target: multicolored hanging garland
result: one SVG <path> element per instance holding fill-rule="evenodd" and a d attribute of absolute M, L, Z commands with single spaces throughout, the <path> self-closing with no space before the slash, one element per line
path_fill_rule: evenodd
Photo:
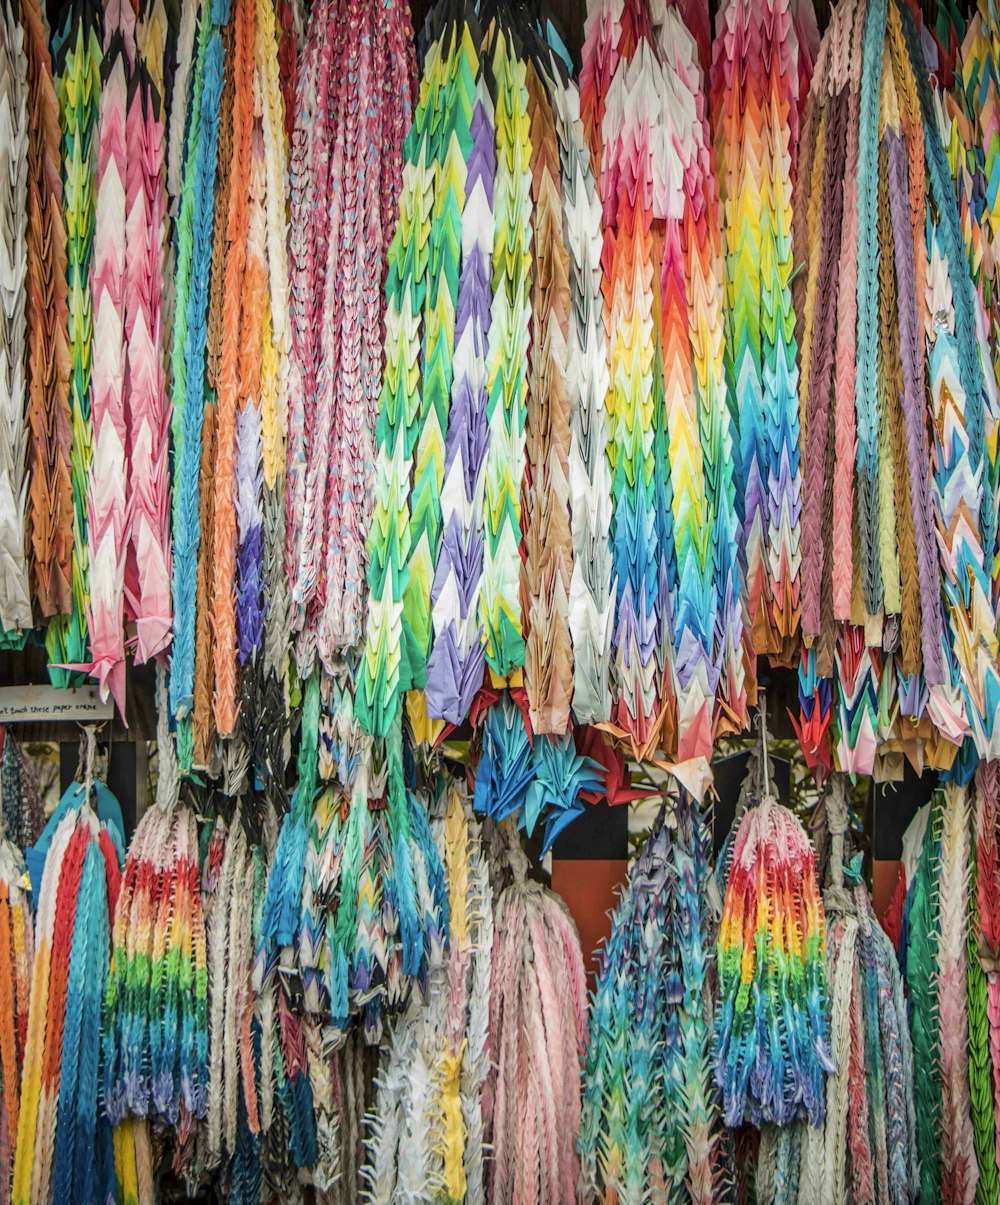
<path fill-rule="evenodd" d="M 581 88 L 583 124 L 600 173 L 605 226 L 604 291 L 609 325 L 614 567 L 617 589 L 614 628 L 614 722 L 638 752 L 662 746 L 682 760 L 708 756 L 716 729 L 743 728 L 754 679 L 742 598 L 732 450 L 737 438 L 725 403 L 722 297 L 715 191 L 695 47 L 676 13 L 636 3 L 617 10 L 596 3 L 588 17 Z"/>
<path fill-rule="evenodd" d="M 485 1115 L 484 1089 L 489 1071 L 491 978 L 495 904 L 490 875 L 489 844 L 456 788 L 447 793 L 445 816 L 431 820 L 447 881 L 449 941 L 433 950 L 425 993 L 414 993 L 384 1049 L 377 1079 L 374 1121 L 367 1144 L 366 1200 L 388 1203 L 433 1183 L 448 1200 L 486 1201 L 486 1166 L 483 1154 Z"/>
<path fill-rule="evenodd" d="M 739 432 L 735 476 L 744 484 L 735 504 L 742 526 L 749 617 L 755 651 L 792 665 L 798 654 L 801 487 L 797 346 L 791 288 L 794 260 L 792 248 L 792 189 L 798 144 L 800 89 L 808 58 L 800 67 L 798 38 L 792 3 L 732 0 L 720 13 L 713 54 L 712 101 L 717 176 L 725 247 L 727 391 Z"/>
<path fill-rule="evenodd" d="M 141 1118 L 165 1117 L 174 1127 L 205 1115 L 208 1087 L 208 982 L 205 929 L 200 893 L 197 824 L 192 810 L 177 803 L 178 776 L 168 731 L 166 689 L 160 688 L 158 799 L 138 824 L 126 857 L 112 923 L 112 953 L 102 1014 L 102 1066 L 104 1107 L 111 1124 L 118 1125 L 129 1115 Z"/>
<path fill-rule="evenodd" d="M 730 1127 L 745 1121 L 785 1125 L 798 1118 L 807 1118 L 814 1127 L 822 1122 L 825 1111 L 823 1076 L 834 1069 L 828 1049 L 826 1000 L 825 929 L 823 904 L 817 887 L 814 852 L 797 818 L 767 793 L 766 784 L 762 799 L 746 811 L 731 837 L 725 861 L 726 874 L 725 901 L 718 938 L 719 1007 L 716 1020 L 715 1076 L 723 1098 L 723 1116 Z"/>
<path fill-rule="evenodd" d="M 836 1067 L 826 1080 L 826 1111 L 824 1127 L 799 1126 L 797 1136 L 800 1148 L 799 1192 L 803 1194 L 833 1192 L 833 1197 L 908 1202 L 920 1191 L 913 1091 L 914 1062 L 902 980 L 891 943 L 875 917 L 869 894 L 860 876 L 860 854 L 848 859 L 848 804 L 846 780 L 836 775 L 828 785 L 822 808 L 831 845 L 824 899 L 827 922 L 827 976 L 829 996 L 831 1054 Z"/>
<path fill-rule="evenodd" d="M 880 2 L 838 5 L 824 40 L 804 121 L 795 199 L 796 258 L 808 264 L 797 287 L 804 460 L 802 623 L 807 642 L 800 680 L 807 757 L 830 767 L 826 730 L 835 722 L 834 760 L 843 770 L 871 773 L 880 747 L 899 747 L 917 763 L 950 764 L 967 736 L 980 756 L 991 750 L 996 691 L 995 622 L 989 584 L 995 541 L 995 507 L 981 505 L 987 496 L 986 400 L 977 331 L 976 297 L 966 265 L 958 213 L 914 17 L 908 6 Z M 925 387 L 932 393 L 936 438 L 932 449 L 921 416 Z M 820 678 L 831 678 L 832 705 Z"/>
<path fill-rule="evenodd" d="M 101 1008 L 111 949 L 111 916 L 119 890 L 123 840 L 120 809 L 102 783 L 89 787 L 76 783 L 68 790 L 42 837 L 44 869 L 38 901 L 28 1027 L 11 1201 L 19 1203 L 52 1199 L 102 1199 L 121 1191 L 124 1200 L 138 1202 L 135 1144 L 131 1124 L 113 1130 L 100 1108 L 100 1058 Z M 99 812 L 108 819 L 103 823 L 89 801 L 92 790 Z"/>
<path fill-rule="evenodd" d="M 407 153 L 397 233 L 389 253 L 386 365 L 379 424 L 379 463 L 370 551 L 368 636 L 356 712 L 370 732 L 387 733 L 405 695 L 416 738 L 428 741 L 469 714 L 488 665 L 495 685 L 524 686 L 533 730 L 560 736 L 568 728 L 575 676 L 571 631 L 581 635 L 586 713 L 602 692 L 605 603 L 592 594 L 611 567 L 601 554 L 600 503 L 592 484 L 602 481 L 603 442 L 599 432 L 603 371 L 595 292 L 594 196 L 576 118 L 577 98 L 563 63 L 526 21 L 524 30 L 498 22 L 481 29 L 473 11 L 436 16 Z M 596 551 L 589 582 L 574 569 L 574 540 Z M 573 491 L 581 503 L 574 527 L 569 514 Z M 518 551 L 525 532 L 525 565 Z M 519 49 L 522 37 L 537 53 Z"/>
<path fill-rule="evenodd" d="M 584 1086 L 581 1134 L 581 1177 L 588 1193 L 606 1201 L 629 1200 L 653 1191 L 684 1191 L 691 1202 L 715 1201 L 720 1172 L 719 1111 L 710 1066 L 711 1002 L 706 990 L 712 958 L 707 889 L 707 832 L 693 800 L 682 794 L 669 815 L 664 808 L 629 875 L 616 908 L 592 1000 Z"/>
<path fill-rule="evenodd" d="M 411 120 L 415 65 L 408 5 L 395 2 L 380 10 L 337 0 L 313 8 L 302 52 L 292 147 L 291 315 L 295 387 L 290 394 L 286 553 L 300 673 L 308 676 L 317 650 L 326 671 L 335 673 L 340 657 L 363 646 L 366 593 L 364 544 L 371 520 L 379 391 L 382 384 L 382 325 L 385 318 L 384 265 L 394 227 L 401 182 L 403 141 Z"/>

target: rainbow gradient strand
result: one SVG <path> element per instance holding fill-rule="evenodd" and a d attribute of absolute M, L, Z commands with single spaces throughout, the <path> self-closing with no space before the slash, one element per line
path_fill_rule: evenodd
<path fill-rule="evenodd" d="M 732 0 L 720 13 L 720 32 L 715 41 L 712 85 L 717 165 L 726 253 L 726 327 L 727 373 L 739 416 L 741 469 L 744 492 L 743 524 L 749 614 L 755 651 L 788 660 L 797 642 L 799 618 L 799 531 L 801 506 L 797 348 L 790 285 L 793 263 L 791 234 L 793 166 L 797 143 L 800 71 L 797 37 L 788 0 Z"/>
<path fill-rule="evenodd" d="M 768 796 L 745 813 L 735 833 L 718 942 L 719 1011 L 717 1015 L 715 1050 L 717 1084 L 723 1096 L 723 1113 L 727 1125 L 773 1123 L 781 1125 L 806 1117 L 813 1126 L 822 1122 L 825 1110 L 823 1074 L 833 1069 L 827 1040 L 824 908 L 817 884 L 814 852 L 796 816 Z"/>
<path fill-rule="evenodd" d="M 616 582 L 612 643 L 612 723 L 637 756 L 662 747 L 682 761 L 709 757 L 716 732 L 742 729 L 753 692 L 753 665 L 746 626 L 739 559 L 738 438 L 726 403 L 721 252 L 705 100 L 696 44 L 674 9 L 656 10 L 638 0 L 625 5 L 593 4 L 588 19 L 581 87 L 581 117 L 599 173 L 604 225 L 603 286 L 609 343 L 609 457 L 611 466 L 613 578 Z"/>
<path fill-rule="evenodd" d="M 109 1118 L 117 1125 L 127 1116 L 145 1117 L 164 1116 L 174 1125 L 182 1114 L 203 1118 L 206 1107 L 208 1031 L 206 947 L 200 893 L 196 822 L 192 810 L 182 807 L 169 811 L 157 805 L 146 813 L 136 831 L 125 865 L 113 926 L 113 952 L 103 1015 L 104 1097 Z"/>

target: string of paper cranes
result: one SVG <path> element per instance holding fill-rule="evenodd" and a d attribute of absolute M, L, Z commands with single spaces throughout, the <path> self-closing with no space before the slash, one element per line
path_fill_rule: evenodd
<path fill-rule="evenodd" d="M 436 9 L 427 22 L 419 82 L 405 5 L 358 20 L 347 3 L 316 5 L 306 22 L 256 1 L 223 5 L 75 7 L 52 37 L 30 4 L 5 25 L 5 227 L 2 625 L 8 645 L 44 638 L 55 681 L 92 673 L 124 710 L 127 656 L 167 664 L 170 713 L 182 771 L 224 772 L 233 792 L 265 758 L 288 765 L 294 711 L 317 676 L 324 776 L 400 728 L 427 745 L 470 718 L 534 786 L 554 759 L 578 788 L 536 813 L 575 807 L 592 784 L 576 760 L 596 726 L 628 756 L 661 758 L 700 790 L 716 738 L 746 728 L 760 659 L 800 668 L 800 738 L 812 765 L 868 773 L 896 753 L 943 768 L 996 756 L 997 665 L 995 297 L 988 186 L 991 42 L 977 16 L 951 93 L 934 93 L 914 15 L 906 5 L 839 5 L 821 47 L 809 6 L 745 0 L 721 8 L 708 72 L 678 10 L 661 3 L 594 4 L 587 19 L 579 91 L 555 25 L 499 4 Z"/>
<path fill-rule="evenodd" d="M 125 717 L 129 662 L 156 664 L 156 797 L 127 846 L 118 804 L 95 782 L 91 757 L 45 827 L 6 743 L 0 854 L 0 1156 L 0 1201 L 147 1199 L 165 1173 L 243 1203 L 265 1199 L 537 1201 L 677 1195 L 707 1203 L 751 1168 L 758 1200 L 819 1196 L 892 1202 L 996 1196 L 1000 1049 L 995 764 L 999 760 L 1000 238 L 995 157 L 1000 20 L 990 6 L 925 27 L 907 0 L 839 0 L 821 40 L 809 0 L 723 0 L 711 24 L 701 0 L 593 0 L 577 75 L 566 37 L 542 5 L 441 0 L 416 36 L 406 1 L 76 0 L 52 26 L 38 0 L 0 6 L 0 646 L 43 647 L 56 685 L 93 680 Z M 589 1004 L 581 943 L 560 900 L 528 872 L 521 829 L 545 849 L 592 801 L 634 799 L 628 763 L 648 760 L 679 782 L 628 875 Z M 746 802 L 715 865 L 701 809 L 714 748 L 763 711 L 758 681 L 781 666 L 799 675 L 798 739 L 825 791 L 819 860 L 799 821 L 773 797 L 764 732 Z M 882 935 L 856 864 L 845 776 L 893 772 L 902 756 L 947 778 L 910 845 L 896 953 Z"/>

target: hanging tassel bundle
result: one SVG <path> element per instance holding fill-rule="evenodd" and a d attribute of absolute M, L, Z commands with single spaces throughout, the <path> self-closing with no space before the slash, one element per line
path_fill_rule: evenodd
<path fill-rule="evenodd" d="M 941 874 L 938 896 L 940 924 L 940 954 L 937 986 L 940 1033 L 940 1074 L 942 1089 L 942 1198 L 946 1201 L 968 1201 L 974 1198 L 978 1176 L 971 1117 L 969 1047 L 969 1021 L 967 992 L 968 903 L 970 843 L 970 808 L 966 789 L 950 783 L 943 788 L 943 811 L 941 829 Z"/>
<path fill-rule="evenodd" d="M 494 937 L 490 997 L 490 1051 L 494 1063 L 484 1094 L 485 1140 L 492 1145 L 493 1158 L 489 1168 L 489 1200 L 575 1201 L 580 1162 L 576 1147 L 581 1118 L 580 1061 L 586 1034 L 586 1000 L 585 973 L 578 935 L 563 902 L 539 883 L 527 878 L 527 860 L 516 837 L 510 837 L 506 853 L 511 881 L 500 891 L 494 907 Z"/>
<path fill-rule="evenodd" d="M 487 846 L 458 790 L 450 789 L 444 819 L 433 824 L 447 882 L 449 941 L 436 949 L 430 964 L 425 995 L 415 994 L 394 1027 L 377 1076 L 374 1120 L 367 1142 L 365 1201 L 386 1203 L 436 1194 L 447 1200 L 485 1202 L 485 1188 L 483 1088 L 489 1071 L 489 1020 L 494 901 L 490 885 Z"/>
<path fill-rule="evenodd" d="M 205 1161 L 209 1167 L 218 1166 L 224 1157 L 238 1154 L 239 1104 L 246 1110 L 248 1127 L 256 1135 L 261 1127 L 257 1078 L 255 1074 L 252 1032 L 256 997 L 250 979 L 255 924 L 259 921 L 258 880 L 263 881 L 259 852 L 249 846 L 238 814 L 228 830 L 217 823 L 212 839 L 221 838 L 224 848 L 218 879 L 207 910 L 208 988 L 209 1023 L 212 1036 L 208 1063 Z"/>
<path fill-rule="evenodd" d="M 947 783 L 937 790 L 929 807 L 917 815 L 903 839 L 908 859 L 904 895 L 894 903 L 900 960 L 908 987 L 915 1070 L 914 1085 L 921 1193 L 949 1202 L 990 1200 L 998 1177 L 997 1116 L 997 1058 L 996 909 L 998 871 L 996 855 L 996 766 L 991 763 L 981 765 L 970 788 Z"/>
<path fill-rule="evenodd" d="M 101 1009 L 111 949 L 110 915 L 119 892 L 122 843 L 120 812 L 107 824 L 102 824 L 87 800 L 87 789 L 75 783 L 50 823 L 48 847 L 37 910 L 29 1018 L 12 1195 L 12 1202 L 106 1199 L 116 1193 L 116 1148 L 131 1142 L 131 1130 L 116 1136 L 100 1107 L 99 1085 Z M 97 786 L 97 803 L 105 815 L 118 810 L 105 788 Z"/>
<path fill-rule="evenodd" d="M 22 750 L 10 727 L 4 725 L 0 730 L 0 820 L 9 838 L 23 851 L 36 842 L 45 823 L 36 775 L 30 756 Z"/>
<path fill-rule="evenodd" d="M 4 6 L 0 36 L 0 145 L 5 153 L 6 169 L 0 177 L 0 354 L 3 360 L 0 369 L 0 632 L 16 633 L 32 626 L 31 594 L 28 569 L 28 450 L 31 437 L 27 410 L 26 377 L 26 305 L 28 185 L 28 68 L 23 33 L 10 2 Z"/>
<path fill-rule="evenodd" d="M 361 1013 L 367 1042 L 378 1043 L 385 1016 L 405 1006 L 414 982 L 424 986 L 432 950 L 445 938 L 448 907 L 441 862 L 431 834 L 427 810 L 437 791 L 419 790 L 412 767 L 404 765 L 402 731 L 397 731 L 385 742 L 362 739 L 349 781 L 319 797 L 314 809 L 286 819 L 269 882 L 257 971 L 259 979 L 277 959 L 283 966 L 297 965 L 309 990 L 308 1005 L 339 1031 L 345 1031 L 351 1016 Z M 307 789 L 300 762 L 299 792 Z"/>
<path fill-rule="evenodd" d="M 209 1047 L 205 924 L 200 895 L 197 824 L 192 810 L 177 803 L 177 771 L 167 727 L 166 689 L 162 687 L 158 746 L 160 753 L 157 803 L 144 814 L 128 850 L 112 926 L 112 955 L 102 1017 L 103 1103 L 113 1125 L 130 1115 L 143 1118 L 164 1117 L 176 1127 L 183 1118 L 203 1118 L 206 1107 Z"/>
<path fill-rule="evenodd" d="M 716 161 L 726 254 L 726 369 L 739 426 L 740 445 L 734 452 L 745 490 L 736 502 L 743 529 L 749 616 L 755 650 L 789 663 L 798 644 L 801 492 L 797 349 L 792 295 L 792 190 L 798 141 L 799 91 L 802 73 L 793 4 L 732 0 L 720 14 L 713 55 L 712 87 Z"/>
<path fill-rule="evenodd" d="M 581 1179 L 589 1196 L 606 1201 L 632 1200 L 653 1192 L 685 1192 L 687 1200 L 706 1203 L 715 1200 L 719 1178 L 719 1112 L 710 1067 L 711 1002 L 705 988 L 711 957 L 706 893 L 707 833 L 694 803 L 686 795 L 677 801 L 671 815 L 661 814 L 623 888 L 603 954 L 592 1004 L 584 1083 L 581 1134 Z"/>
<path fill-rule="evenodd" d="M 832 846 L 824 902 L 827 919 L 827 978 L 830 986 L 831 1052 L 836 1068 L 826 1079 L 826 1120 L 821 1128 L 801 1127 L 801 1168 L 797 1171 L 802 1195 L 833 1193 L 835 1198 L 905 1203 L 914 1199 L 919 1189 L 913 1089 L 913 1054 L 901 976 L 891 944 L 875 917 L 868 891 L 860 878 L 859 857 L 847 862 L 846 849 L 848 818 L 845 779 L 834 777 L 825 796 L 825 815 Z"/>
<path fill-rule="evenodd" d="M 970 851 L 968 963 L 969 1083 L 980 1198 L 1000 1189 L 1000 1160 L 997 1089 L 1000 1079 L 1000 987 L 998 980 L 996 955 L 1000 942 L 1000 869 L 997 857 L 996 817 L 998 784 L 996 763 L 981 765 L 976 775 L 973 814 L 973 838 Z"/>
<path fill-rule="evenodd" d="M 610 625 L 612 616 L 610 523 L 612 498 L 610 467 L 606 452 L 608 432 L 606 398 L 609 383 L 601 289 L 600 197 L 587 163 L 588 150 L 579 123 L 579 95 L 568 86 L 558 89 L 553 98 L 563 166 L 564 228 L 571 266 L 570 279 L 572 310 L 567 382 L 571 403 L 571 436 L 569 460 L 570 512 L 573 548 L 569 622 L 573 646 L 573 714 L 579 724 L 598 723 L 610 714 Z"/>
<path fill-rule="evenodd" d="M 25 871 L 21 852 L 0 827 L 0 1164 L 5 1170 L 0 1179 L 0 1203 L 9 1204 L 19 1122 L 19 1095 L 26 1051 L 29 1013 L 29 992 L 33 955 L 33 928 L 29 897 L 23 883 Z"/>
<path fill-rule="evenodd" d="M 832 1069 L 827 1042 L 824 912 L 816 880 L 814 852 L 797 818 L 768 794 L 744 814 L 733 837 L 718 944 L 719 1006 L 715 1045 L 716 1073 L 727 1124 L 768 1121 L 783 1125 L 801 1116 L 818 1126 L 824 1115 L 823 1073 Z"/>
<path fill-rule="evenodd" d="M 610 350 L 614 572 L 617 582 L 613 646 L 615 661 L 613 719 L 637 752 L 664 746 L 681 760 L 708 756 L 716 729 L 743 728 L 753 680 L 741 595 L 733 456 L 735 434 L 725 402 L 722 295 L 715 193 L 695 46 L 676 13 L 636 3 L 617 10 L 595 3 L 588 16 L 581 89 L 584 127 L 600 173 L 605 226 L 604 287 Z"/>
<path fill-rule="evenodd" d="M 943 799 L 938 794 L 932 802 L 930 816 L 926 826 L 920 855 L 909 889 L 905 978 L 909 995 L 910 1018 L 914 1057 L 914 1092 L 921 1195 L 935 1200 L 941 1192 L 941 1124 L 942 1092 L 937 1070 L 941 1056 L 940 1029 L 940 1011 L 938 1006 L 937 967 L 940 945 L 940 912 L 937 885 L 940 869 Z"/>

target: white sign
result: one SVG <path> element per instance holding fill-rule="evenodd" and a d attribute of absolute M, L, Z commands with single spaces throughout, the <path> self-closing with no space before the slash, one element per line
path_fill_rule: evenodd
<path fill-rule="evenodd" d="M 41 685 L 0 687 L 0 723 L 68 721 L 103 721 L 111 718 L 113 713 L 113 701 L 102 702 L 96 686 L 86 686 L 76 689 L 64 689 Z"/>

